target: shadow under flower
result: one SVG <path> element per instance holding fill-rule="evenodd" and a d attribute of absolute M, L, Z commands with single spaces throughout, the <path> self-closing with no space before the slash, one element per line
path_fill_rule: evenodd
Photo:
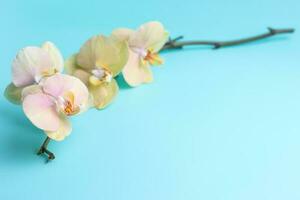
<path fill-rule="evenodd" d="M 2 127 L 1 133 L 0 148 L 0 165 L 9 165 L 15 163 L 22 164 L 26 163 L 33 162 L 37 159 L 36 153 L 39 147 L 43 140 L 42 136 L 41 131 L 34 127 L 30 122 L 25 116 L 20 107 L 7 105 L 1 103 L 0 110 L 1 116 L 0 116 Z"/>
<path fill-rule="evenodd" d="M 132 89 L 132 87 L 128 85 L 124 78 L 122 74 L 120 74 L 115 78 L 118 84 L 120 89 L 123 90 Z"/>

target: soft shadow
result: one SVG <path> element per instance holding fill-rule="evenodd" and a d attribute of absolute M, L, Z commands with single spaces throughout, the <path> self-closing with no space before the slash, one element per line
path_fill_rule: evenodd
<path fill-rule="evenodd" d="M 115 78 L 118 84 L 120 89 L 125 90 L 132 89 L 132 87 L 127 84 L 122 74 L 120 74 Z"/>
<path fill-rule="evenodd" d="M 34 127 L 25 116 L 20 107 L 15 106 L 7 105 L 6 106 L 2 104 L 0 108 L 1 117 L 2 131 L 1 129 L 0 152 L 0 166 L 18 163 L 18 164 L 33 163 L 37 158 L 36 153 L 43 140 L 42 136 L 41 131 Z"/>

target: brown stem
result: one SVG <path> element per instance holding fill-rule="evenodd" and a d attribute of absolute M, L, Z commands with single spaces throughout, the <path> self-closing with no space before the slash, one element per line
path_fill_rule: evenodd
<path fill-rule="evenodd" d="M 46 137 L 46 138 L 39 150 L 37 154 L 38 155 L 46 154 L 48 157 L 48 161 L 56 159 L 55 158 L 55 157 L 54 153 L 53 153 L 47 149 L 48 145 L 51 140 L 49 137 Z"/>
<path fill-rule="evenodd" d="M 278 29 L 268 28 L 268 32 L 263 34 L 258 35 L 242 39 L 233 40 L 229 41 L 177 41 L 183 38 L 183 36 L 180 36 L 174 39 L 170 39 L 164 46 L 162 50 L 183 48 L 184 46 L 201 45 L 206 45 L 213 46 L 214 49 L 217 49 L 225 47 L 243 44 L 255 41 L 260 40 L 277 35 L 282 34 L 286 34 L 295 32 L 295 29 L 289 28 L 291 29 Z"/>

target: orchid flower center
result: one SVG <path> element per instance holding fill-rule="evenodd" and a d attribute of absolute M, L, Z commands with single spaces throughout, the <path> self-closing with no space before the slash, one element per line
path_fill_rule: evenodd
<path fill-rule="evenodd" d="M 146 49 L 142 48 L 135 47 L 131 47 L 132 51 L 139 55 L 140 58 L 144 59 L 147 55 L 148 53 Z"/>
<path fill-rule="evenodd" d="M 57 106 L 58 106 L 58 110 L 65 114 L 65 115 L 69 116 L 77 114 L 80 110 L 80 108 L 79 107 L 74 105 L 74 94 L 71 92 L 69 92 L 62 96 L 58 96 L 56 100 Z"/>
<path fill-rule="evenodd" d="M 143 61 L 147 63 L 147 62 L 151 65 L 159 65 L 163 63 L 163 61 L 159 55 L 159 54 L 155 52 L 151 49 L 148 49 L 140 48 L 133 47 L 131 48 L 133 52 L 137 53 L 142 60 Z"/>
<path fill-rule="evenodd" d="M 89 80 L 90 80 L 90 83 L 94 85 L 98 85 L 104 82 L 104 83 L 108 83 L 112 81 L 113 77 L 112 73 L 107 69 L 103 67 L 95 67 L 95 69 L 91 70 L 91 73 L 92 75 Z"/>
<path fill-rule="evenodd" d="M 44 78 L 47 77 L 51 76 L 59 72 L 58 71 L 56 68 L 51 68 L 51 69 L 41 72 L 40 74 L 34 77 L 35 82 L 38 83 Z"/>

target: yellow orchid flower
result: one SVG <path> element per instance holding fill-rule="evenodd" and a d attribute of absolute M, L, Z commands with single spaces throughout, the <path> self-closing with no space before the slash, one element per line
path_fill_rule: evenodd
<path fill-rule="evenodd" d="M 126 82 L 131 86 L 137 86 L 143 83 L 150 83 L 153 79 L 152 73 L 149 65 L 159 65 L 163 64 L 163 60 L 158 53 L 167 41 L 169 36 L 168 32 L 166 32 L 163 26 L 160 22 L 152 21 L 154 22 L 149 22 L 139 27 L 139 29 L 135 31 L 130 29 L 124 28 L 117 29 L 112 32 L 112 35 L 120 39 L 128 42 L 129 50 L 129 56 L 128 61 L 123 70 L 123 75 Z"/>
<path fill-rule="evenodd" d="M 101 109 L 109 105 L 117 94 L 119 89 L 116 80 L 114 79 L 122 70 L 128 59 L 128 47 L 126 42 L 115 37 L 114 36 L 108 37 L 102 35 L 98 35 L 89 39 L 81 48 L 79 53 L 75 54 L 68 59 L 65 64 L 67 72 L 68 73 L 79 78 L 85 83 L 89 90 L 90 94 L 90 105 L 96 108 Z"/>

